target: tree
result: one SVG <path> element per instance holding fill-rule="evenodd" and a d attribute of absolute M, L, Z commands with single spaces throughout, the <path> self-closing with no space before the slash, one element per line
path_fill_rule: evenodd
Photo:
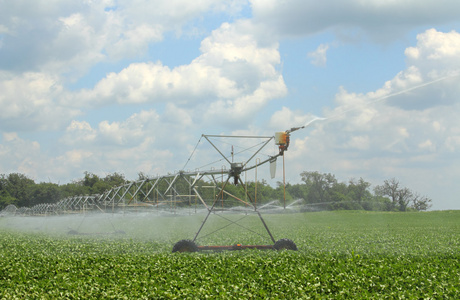
<path fill-rule="evenodd" d="M 30 179 L 26 175 L 18 173 L 11 173 L 7 176 L 2 175 L 2 182 L 3 189 L 7 191 L 9 195 L 17 200 L 17 205 L 22 207 L 23 206 L 27 207 L 31 205 L 28 191 L 31 186 L 35 185 L 34 180 Z"/>
<path fill-rule="evenodd" d="M 370 183 L 365 181 L 361 178 L 357 181 L 353 178 L 349 180 L 348 191 L 348 196 L 352 199 L 359 202 L 365 201 L 370 199 L 371 198 L 371 194 L 369 190 L 369 189 L 371 185 Z"/>
<path fill-rule="evenodd" d="M 109 184 L 110 186 L 111 187 L 120 186 L 126 183 L 127 181 L 124 175 L 116 172 L 106 175 L 106 177 L 102 180 L 105 182 Z M 139 173 L 139 177 L 140 179 L 141 175 L 143 173 Z M 146 177 L 142 179 L 146 179 L 148 177 Z"/>
<path fill-rule="evenodd" d="M 428 209 L 431 205 L 431 199 L 424 196 L 421 196 L 413 192 L 406 187 L 401 187 L 399 181 L 394 178 L 389 180 L 385 180 L 383 185 L 377 186 L 374 190 L 377 196 L 386 196 L 390 197 L 391 203 L 391 208 L 401 211 L 406 211 L 410 207 L 414 209 L 419 211 Z M 411 207 L 408 205 L 412 203 Z"/>
<path fill-rule="evenodd" d="M 73 181 L 73 182 L 62 185 L 60 187 L 62 198 L 70 197 L 75 196 L 82 195 L 86 195 L 90 194 L 90 188 L 82 185 L 80 181 Z"/>
<path fill-rule="evenodd" d="M 304 172 L 300 173 L 302 181 L 307 185 L 309 191 L 306 199 L 308 203 L 323 203 L 331 201 L 331 196 L 330 191 L 337 183 L 335 176 L 329 173 L 327 174 L 322 174 L 316 171 L 314 172 Z"/>
<path fill-rule="evenodd" d="M 409 204 L 412 200 L 413 198 L 413 194 L 411 190 L 405 187 L 399 190 L 397 202 L 397 208 L 401 211 L 406 211 Z"/>
<path fill-rule="evenodd" d="M 4 209 L 7 206 L 11 204 L 17 205 L 18 201 L 19 200 L 15 198 L 10 195 L 7 190 L 3 189 L 0 189 L 0 210 Z"/>
<path fill-rule="evenodd" d="M 148 176 L 143 172 L 138 172 L 138 180 L 143 180 L 148 179 Z"/>
<path fill-rule="evenodd" d="M 286 190 L 290 192 L 289 193 L 293 199 L 307 199 L 308 191 L 308 187 L 304 184 L 296 184 L 292 185 L 288 183 L 286 186 Z M 277 183 L 282 186 L 282 184 L 281 182 Z"/>
<path fill-rule="evenodd" d="M 276 189 L 272 189 L 272 194 L 271 198 L 274 200 L 277 200 L 284 205 L 284 201 L 285 199 L 287 203 L 291 202 L 295 199 L 294 198 L 291 194 L 292 189 L 292 185 L 289 183 L 286 184 L 286 188 L 285 188 L 283 183 L 278 181 L 277 184 Z M 300 198 L 302 197 L 298 197 L 296 199 Z"/>
<path fill-rule="evenodd" d="M 101 194 L 110 189 L 116 186 L 124 185 L 127 181 L 124 176 L 124 175 L 116 172 L 111 174 L 106 175 L 106 177 L 102 178 L 93 173 L 86 171 L 84 173 L 84 178 L 73 183 L 85 187 L 85 189 L 79 189 L 86 194 Z"/>
<path fill-rule="evenodd" d="M 106 191 L 111 189 L 112 187 L 112 185 L 110 183 L 103 180 L 97 180 L 92 186 L 90 190 L 91 190 L 91 194 L 102 194 Z"/>
<path fill-rule="evenodd" d="M 85 175 L 81 182 L 82 185 L 90 188 L 91 189 L 99 180 L 100 182 L 100 178 L 96 175 L 92 173 L 85 171 L 84 174 Z"/>
<path fill-rule="evenodd" d="M 374 191 L 377 196 L 387 196 L 389 197 L 391 201 L 392 209 L 396 208 L 398 200 L 399 188 L 400 183 L 395 178 L 391 178 L 393 179 L 385 180 L 383 185 L 379 185 L 374 188 Z"/>
<path fill-rule="evenodd" d="M 391 200 L 387 197 L 375 195 L 371 197 L 369 201 L 365 201 L 361 202 L 361 206 L 366 210 L 371 211 L 389 211 L 393 210 L 393 206 Z"/>
<path fill-rule="evenodd" d="M 61 191 L 58 185 L 53 183 L 41 183 L 39 184 L 31 185 L 28 190 L 29 206 L 45 203 L 54 203 L 58 202 L 61 198 Z"/>
<path fill-rule="evenodd" d="M 432 205 L 431 203 L 432 201 L 431 199 L 425 196 L 420 196 L 420 195 L 416 193 L 412 201 L 412 208 L 418 211 L 425 211 L 429 209 Z"/>

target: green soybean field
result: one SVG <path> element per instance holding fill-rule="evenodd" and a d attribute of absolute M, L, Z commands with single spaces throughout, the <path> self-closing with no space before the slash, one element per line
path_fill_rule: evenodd
<path fill-rule="evenodd" d="M 460 211 L 407 212 L 403 213 L 385 212 L 342 211 L 274 214 L 263 215 L 275 239 L 290 238 L 296 243 L 299 251 L 283 251 L 247 249 L 235 251 L 180 253 L 171 253 L 172 246 L 179 240 L 193 238 L 203 219 L 203 214 L 168 216 L 145 213 L 28 217 L 0 217 L 0 299 L 272 299 L 460 299 Z M 203 229 L 203 238 L 197 239 L 199 245 L 270 244 L 256 215 L 227 214 L 224 218 L 213 216 Z M 73 230 L 80 234 L 68 234 Z"/>

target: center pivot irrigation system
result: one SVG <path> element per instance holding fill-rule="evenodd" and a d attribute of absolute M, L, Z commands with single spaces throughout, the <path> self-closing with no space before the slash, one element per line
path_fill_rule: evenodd
<path fill-rule="evenodd" d="M 246 185 L 241 178 L 242 173 L 254 169 L 269 162 L 272 179 L 275 175 L 277 157 L 283 156 L 283 182 L 284 180 L 284 152 L 288 149 L 290 141 L 290 133 L 306 126 L 292 128 L 284 132 L 278 132 L 274 136 L 240 136 L 208 135 L 201 135 L 207 140 L 229 165 L 229 168 L 222 178 L 222 184 L 211 205 L 207 205 L 200 197 L 201 201 L 207 209 L 207 213 L 193 239 L 187 239 L 181 240 L 174 245 L 172 252 L 193 252 L 210 250 L 211 251 L 253 249 L 297 250 L 297 246 L 292 240 L 284 238 L 279 240 L 275 240 L 274 236 L 268 227 L 257 206 L 257 202 L 251 197 Z M 241 202 L 255 212 L 259 218 L 265 230 L 273 244 L 259 245 L 246 245 L 238 244 L 223 246 L 201 246 L 197 245 L 196 241 L 208 220 L 209 216 L 219 210 L 219 204 L 223 201 L 225 193 L 232 198 Z M 211 138 L 228 138 L 251 139 L 263 139 L 265 140 L 254 154 L 244 161 L 240 162 L 233 162 L 233 149 L 231 162 L 211 140 Z M 275 139 L 275 143 L 278 147 L 278 153 L 263 161 L 253 161 L 254 157 L 273 139 Z M 239 198 L 232 195 L 225 191 L 225 187 L 232 183 L 244 190 L 245 196 L 245 200 Z M 211 170 L 196 173 L 195 182 L 205 176 L 212 176 L 223 173 L 221 170 Z M 231 224 L 239 225 L 237 221 L 232 221 L 224 217 Z M 223 179 L 226 175 L 226 180 Z"/>
<path fill-rule="evenodd" d="M 73 196 L 62 199 L 56 203 L 44 203 L 29 207 L 17 208 L 12 204 L 0 212 L 0 216 L 51 216 L 56 215 L 101 212 L 123 213 L 155 211 L 163 215 L 180 214 L 191 214 L 193 209 L 195 213 L 204 210 L 206 215 L 193 239 L 181 240 L 174 245 L 173 252 L 192 252 L 206 250 L 274 249 L 298 250 L 296 244 L 288 239 L 281 239 L 276 241 L 260 212 L 275 211 L 291 208 L 292 203 L 287 207 L 284 195 L 284 206 L 272 205 L 275 201 L 261 205 L 257 201 L 257 170 L 261 165 L 270 164 L 271 178 L 275 177 L 277 157 L 283 157 L 283 184 L 284 182 L 284 153 L 288 148 L 292 132 L 306 127 L 316 119 L 301 127 L 295 127 L 283 132 L 278 132 L 273 136 L 246 136 L 202 135 L 190 157 L 181 171 L 153 177 L 147 177 L 115 187 L 100 194 Z M 265 240 L 271 240 L 271 245 L 248 245 L 236 244 L 229 246 L 197 246 L 197 238 L 201 241 L 206 237 L 231 225 L 236 225 L 260 236 Z M 223 157 L 198 169 L 184 171 L 190 161 L 202 139 L 206 140 L 211 145 L 210 149 L 199 149 L 200 157 L 210 158 L 214 156 Z M 203 230 L 211 214 L 217 215 L 229 222 L 226 226 L 219 228 L 212 224 Z M 263 226 L 256 228 L 242 222 L 247 215 L 255 216 L 256 221 L 260 220 Z M 255 175 L 253 195 L 250 193 L 245 178 L 252 171 Z M 270 156 L 261 152 L 274 139 L 276 147 Z M 234 221 L 226 212 L 244 212 L 245 215 Z M 225 156 L 220 148 L 232 144 L 231 155 Z M 233 151 L 233 143 L 241 144 L 245 147 L 239 147 L 237 152 Z M 80 232 L 72 228 L 69 234 L 91 234 Z M 220 167 L 215 165 L 224 162 Z"/>

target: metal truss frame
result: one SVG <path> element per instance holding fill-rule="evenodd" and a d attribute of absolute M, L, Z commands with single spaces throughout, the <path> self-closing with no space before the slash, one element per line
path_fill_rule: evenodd
<path fill-rule="evenodd" d="M 74 196 L 63 199 L 56 203 L 48 204 L 39 204 L 29 208 L 20 208 L 15 210 L 16 214 L 31 215 L 47 215 L 100 210 L 107 212 L 142 206 L 153 208 L 167 208 L 174 211 L 177 206 L 184 206 L 188 201 L 189 207 L 193 201 L 208 210 L 208 215 L 215 210 L 218 199 L 225 195 L 238 201 L 251 208 L 258 213 L 256 205 L 252 200 L 248 201 L 239 198 L 224 189 L 230 178 L 234 178 L 235 183 L 245 186 L 240 177 L 241 173 L 251 170 L 266 163 L 275 161 L 282 153 L 271 156 L 266 160 L 254 162 L 254 157 L 275 137 L 271 136 L 241 136 L 219 135 L 206 135 L 201 135 L 223 158 L 229 165 L 228 169 L 224 166 L 220 170 L 216 169 L 189 171 L 183 171 L 130 182 L 113 188 L 101 194 Z M 245 161 L 234 163 L 212 142 L 210 138 L 266 139 L 258 149 Z M 203 196 L 199 186 L 203 181 L 207 183 L 206 188 L 214 188 L 218 193 L 214 199 L 207 199 Z M 250 195 L 246 189 L 245 194 Z"/>

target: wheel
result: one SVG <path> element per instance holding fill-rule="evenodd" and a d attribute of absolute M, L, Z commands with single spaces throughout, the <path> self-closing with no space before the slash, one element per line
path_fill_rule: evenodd
<path fill-rule="evenodd" d="M 198 248 L 196 244 L 191 240 L 182 240 L 178 242 L 173 246 L 172 252 L 197 252 L 198 250 Z"/>
<path fill-rule="evenodd" d="M 292 240 L 288 239 L 281 239 L 277 241 L 276 241 L 274 245 L 274 249 L 279 250 L 292 250 L 296 251 L 298 250 L 296 245 Z"/>

